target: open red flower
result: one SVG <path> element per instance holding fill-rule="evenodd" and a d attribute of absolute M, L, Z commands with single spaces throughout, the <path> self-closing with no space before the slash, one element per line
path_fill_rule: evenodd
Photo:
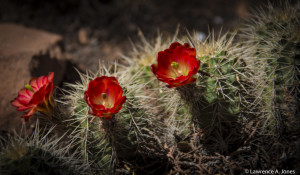
<path fill-rule="evenodd" d="M 151 66 L 152 71 L 159 80 L 163 82 L 168 83 L 167 87 L 171 88 L 176 87 L 187 84 L 193 83 L 197 79 L 193 77 L 197 73 L 200 66 L 200 61 L 196 59 L 196 50 L 190 46 L 187 42 L 183 46 L 179 43 L 175 42 L 170 45 L 169 49 L 164 50 L 159 52 L 157 56 L 157 65 L 153 64 Z"/>
<path fill-rule="evenodd" d="M 125 102 L 126 98 L 125 96 L 121 96 L 123 95 L 123 91 L 116 78 L 114 77 L 100 76 L 102 77 L 98 77 L 93 80 L 89 82 L 87 90 L 85 92 L 85 100 L 90 107 L 92 111 L 88 112 L 93 115 L 98 117 L 102 117 L 106 119 L 110 119 L 111 118 L 113 114 L 117 113 L 122 107 L 123 103 Z"/>
<path fill-rule="evenodd" d="M 47 114 L 51 111 L 49 104 L 53 106 L 52 98 L 51 98 L 54 85 L 53 83 L 54 73 L 55 72 L 51 72 L 46 76 L 42 76 L 38 78 L 32 78 L 29 83 L 24 88 L 19 91 L 17 98 L 16 98 L 12 101 L 11 102 L 12 105 L 16 107 L 18 111 L 24 111 L 29 110 L 29 111 L 21 117 L 25 119 L 26 122 L 36 111 L 38 111 Z"/>

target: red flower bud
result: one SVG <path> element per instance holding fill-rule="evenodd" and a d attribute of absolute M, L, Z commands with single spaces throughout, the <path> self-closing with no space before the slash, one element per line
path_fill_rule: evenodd
<path fill-rule="evenodd" d="M 121 110 L 122 106 L 126 99 L 126 97 L 121 95 L 123 95 L 123 91 L 116 78 L 114 77 L 100 76 L 102 77 L 98 77 L 93 80 L 89 82 L 87 90 L 85 92 L 85 100 L 90 107 L 92 111 L 88 112 L 93 115 L 98 117 L 102 117 L 106 119 L 110 119 L 112 116 L 114 114 Z"/>
<path fill-rule="evenodd" d="M 168 83 L 167 87 L 171 88 L 176 87 L 187 84 L 193 83 L 197 79 L 193 77 L 197 73 L 200 66 L 200 61 L 196 59 L 196 50 L 190 46 L 187 42 L 183 46 L 179 43 L 175 42 L 170 45 L 169 49 L 164 50 L 159 52 L 157 56 L 157 65 L 153 64 L 151 66 L 152 71 L 159 80 L 163 82 Z"/>
<path fill-rule="evenodd" d="M 53 83 L 54 73 L 55 72 L 51 72 L 46 76 L 42 76 L 38 78 L 34 78 L 30 80 L 29 84 L 26 85 L 25 88 L 21 89 L 18 94 L 18 97 L 11 101 L 11 104 L 16 107 L 18 111 L 25 111 L 29 109 L 31 109 L 21 117 L 25 119 L 26 122 L 36 111 L 42 112 L 48 114 L 51 110 L 48 104 L 53 105 L 52 99 L 51 98 L 54 85 Z"/>

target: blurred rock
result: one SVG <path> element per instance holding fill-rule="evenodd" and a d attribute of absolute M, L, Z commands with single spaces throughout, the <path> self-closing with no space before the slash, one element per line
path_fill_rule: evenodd
<path fill-rule="evenodd" d="M 238 5 L 237 3 L 236 12 L 237 16 L 243 19 L 248 19 L 250 17 L 249 8 L 249 2 L 251 1 L 242 0 L 240 1 L 239 1 Z"/>
<path fill-rule="evenodd" d="M 88 43 L 88 37 L 87 30 L 83 28 L 81 28 L 78 32 L 78 37 L 79 43 L 84 45 Z"/>
<path fill-rule="evenodd" d="M 217 16 L 213 18 L 213 22 L 216 24 L 219 24 L 220 25 L 224 23 L 224 21 L 222 17 L 221 16 Z"/>
<path fill-rule="evenodd" d="M 18 91 L 23 88 L 25 84 L 27 84 L 32 77 L 37 77 L 43 75 L 48 75 L 48 72 L 53 71 L 55 72 L 54 82 L 57 86 L 63 78 L 65 67 L 65 62 L 62 58 L 60 43 L 62 38 L 58 35 L 35 29 L 27 28 L 26 27 L 14 24 L 0 24 L 0 68 L 1 72 L 0 77 L 1 82 L 0 85 L 0 130 L 14 130 L 20 131 L 21 127 L 20 116 L 24 113 L 20 112 L 17 112 L 15 108 L 10 103 L 10 101 L 17 97 Z M 30 123 L 26 125 L 29 130 L 30 127 Z M 31 123 L 34 122 L 32 118 Z"/>

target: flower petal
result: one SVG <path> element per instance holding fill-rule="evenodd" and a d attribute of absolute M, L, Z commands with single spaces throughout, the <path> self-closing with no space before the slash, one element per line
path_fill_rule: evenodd
<path fill-rule="evenodd" d="M 37 108 L 32 108 L 32 109 L 27 112 L 27 113 L 22 116 L 22 118 L 24 118 L 26 122 L 27 122 L 30 117 L 35 113 L 36 109 Z"/>
<path fill-rule="evenodd" d="M 169 48 L 169 49 L 174 50 L 176 47 L 181 46 L 183 45 L 179 44 L 181 43 L 175 42 L 171 44 Z"/>
<path fill-rule="evenodd" d="M 53 82 L 54 74 L 54 72 L 50 72 L 48 75 L 48 82 Z"/>

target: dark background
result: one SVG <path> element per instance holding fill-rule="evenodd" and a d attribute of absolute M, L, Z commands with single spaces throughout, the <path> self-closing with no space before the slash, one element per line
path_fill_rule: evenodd
<path fill-rule="evenodd" d="M 96 70 L 99 58 L 105 60 L 111 60 L 117 58 L 120 53 L 126 54 L 131 48 L 128 37 L 135 42 L 139 42 L 138 30 L 142 31 L 146 38 L 150 39 L 156 36 L 158 30 L 165 35 L 173 35 L 178 25 L 180 25 L 180 31 L 184 34 L 186 30 L 191 31 L 195 30 L 206 34 L 212 29 L 218 32 L 222 27 L 222 31 L 226 31 L 240 25 L 241 20 L 249 19 L 249 10 L 267 4 L 268 0 L 190 0 L 186 1 L 180 0 L 62 0 L 0 0 L 0 22 L 7 22 L 21 24 L 30 27 L 44 30 L 50 32 L 60 34 L 63 38 L 63 42 L 64 50 L 75 64 L 80 64 L 84 68 Z M 84 34 L 82 42 L 79 37 L 80 33 Z"/>

